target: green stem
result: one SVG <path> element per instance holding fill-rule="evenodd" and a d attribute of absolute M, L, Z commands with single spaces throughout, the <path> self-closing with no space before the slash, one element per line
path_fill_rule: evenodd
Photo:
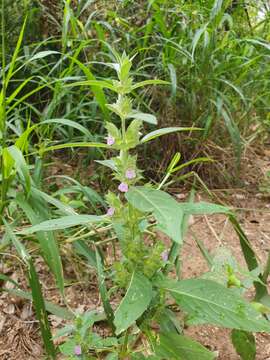
<path fill-rule="evenodd" d="M 128 340 L 129 334 L 128 330 L 126 330 L 125 335 L 124 341 L 121 351 L 119 355 L 120 360 L 122 359 L 124 360 L 126 357 L 128 350 Z"/>

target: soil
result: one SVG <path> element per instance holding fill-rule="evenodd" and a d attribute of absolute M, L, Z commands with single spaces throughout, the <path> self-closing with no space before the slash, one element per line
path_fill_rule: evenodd
<path fill-rule="evenodd" d="M 43 359 L 43 351 L 37 322 L 34 317 L 32 305 L 27 301 L 2 291 L 0 295 L 0 360 L 30 360 Z M 209 216 L 198 216 L 191 219 L 190 226 L 183 249 L 181 269 L 183 278 L 197 277 L 209 270 L 207 264 L 194 240 L 194 234 L 202 242 L 209 253 L 214 254 L 218 248 L 225 247 L 229 249 L 242 267 L 245 268 L 245 263 L 241 251 L 238 238 L 225 216 L 221 215 L 213 215 Z M 238 218 L 256 253 L 261 264 L 265 264 L 270 245 L 270 205 L 269 198 L 256 191 L 250 192 L 236 189 L 230 190 L 214 192 L 220 199 L 225 200 L 227 204 L 237 209 Z M 80 263 L 76 263 L 69 249 L 69 245 L 65 244 L 62 249 L 64 261 L 65 275 L 70 284 L 66 289 L 66 293 L 69 305 L 74 309 L 78 309 L 83 312 L 87 310 L 101 308 L 100 300 L 97 289 L 95 276 L 92 270 Z M 209 349 L 218 352 L 218 360 L 235 360 L 240 359 L 230 342 L 230 331 L 211 326 L 197 326 L 185 329 L 185 333 L 200 342 Z M 20 284 L 22 288 L 27 289 L 25 274 L 20 262 L 13 254 L 2 254 L 2 262 L 0 266 L 0 273 L 10 276 Z M 46 299 L 57 304 L 61 304 L 54 282 L 42 260 L 37 258 L 36 263 Z M 257 353 L 256 360 L 270 360 L 270 334 L 256 334 Z M 50 315 L 51 326 L 54 333 L 66 323 L 54 315 Z M 187 194 L 176 192 L 179 201 L 185 201 Z M 0 285 L 12 288 L 12 284 L 0 280 Z M 201 200 L 198 195 L 197 200 Z"/>

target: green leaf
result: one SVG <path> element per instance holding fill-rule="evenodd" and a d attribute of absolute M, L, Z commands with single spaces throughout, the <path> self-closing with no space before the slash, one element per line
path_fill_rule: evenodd
<path fill-rule="evenodd" d="M 134 272 L 131 279 L 126 295 L 125 295 L 115 313 L 114 323 L 116 328 L 116 335 L 118 335 L 127 329 L 145 312 L 149 305 L 151 301 L 152 297 L 152 285 L 146 277 L 141 274 Z"/>
<path fill-rule="evenodd" d="M 187 127 L 169 127 L 167 128 L 162 128 L 149 133 L 142 138 L 140 142 L 143 143 L 150 141 L 158 137 L 168 134 L 176 132 L 187 131 L 194 131 L 203 130 L 199 128 Z"/>
<path fill-rule="evenodd" d="M 51 360 L 56 358 L 56 353 L 54 345 L 52 341 L 52 336 L 50 328 L 44 300 L 42 293 L 40 282 L 31 257 L 24 246 L 16 237 L 8 223 L 4 220 L 5 227 L 19 255 L 28 267 L 28 272 L 29 284 L 31 288 L 32 297 L 35 309 L 37 319 L 38 319 L 43 341 L 47 354 Z"/>
<path fill-rule="evenodd" d="M 76 215 L 76 211 L 70 206 L 66 204 L 63 203 L 57 199 L 37 189 L 33 187 L 32 188 L 32 193 L 35 194 L 43 199 L 48 203 L 55 206 L 58 209 L 64 214 L 67 215 Z"/>
<path fill-rule="evenodd" d="M 109 116 L 108 111 L 106 107 L 106 98 L 104 93 L 101 87 L 94 84 L 89 84 L 102 111 L 104 115 L 106 120 L 108 120 Z M 72 61 L 76 63 L 84 73 L 89 81 L 96 81 L 95 77 L 92 73 L 89 68 L 89 66 L 87 66 L 81 62 L 76 58 L 69 55 L 68 56 Z M 80 50 L 79 48 L 77 54 L 83 49 L 84 45 L 83 43 Z"/>
<path fill-rule="evenodd" d="M 152 124 L 156 125 L 157 124 L 157 120 L 155 116 L 151 114 L 145 113 L 134 111 L 127 117 L 130 118 L 131 118 L 139 120 Z"/>
<path fill-rule="evenodd" d="M 50 359 L 56 359 L 56 350 L 54 344 L 52 340 L 52 336 L 49 323 L 41 287 L 38 277 L 38 275 L 35 269 L 32 259 L 28 260 L 29 270 L 29 284 L 31 288 L 32 296 L 35 309 L 36 316 L 39 322 L 40 328 L 42 335 L 43 340 L 46 351 Z"/>
<path fill-rule="evenodd" d="M 142 125 L 142 121 L 137 119 L 136 119 L 132 121 L 128 127 L 125 136 L 125 144 L 123 144 L 123 145 L 125 149 L 130 149 L 136 147 L 139 143 L 140 129 Z"/>
<path fill-rule="evenodd" d="M 253 271 L 253 270 L 258 268 L 259 264 L 257 260 L 256 255 L 251 245 L 249 240 L 240 225 L 236 218 L 232 213 L 229 217 L 229 219 L 235 230 L 239 238 L 241 248 L 249 271 Z M 256 291 L 256 296 L 255 298 L 258 302 L 262 298 L 268 294 L 267 287 L 258 282 L 255 281 L 254 284 Z M 260 275 L 260 279 L 262 279 L 262 275 Z"/>
<path fill-rule="evenodd" d="M 108 146 L 107 145 L 103 143 L 87 142 L 81 142 L 77 143 L 72 143 L 60 144 L 40 149 L 40 153 L 44 154 L 43 153 L 45 152 L 58 150 L 66 148 L 83 147 L 91 147 L 104 148 L 108 148 Z"/>
<path fill-rule="evenodd" d="M 27 17 L 25 17 L 21 30 L 19 36 L 15 49 L 13 53 L 11 63 L 10 62 L 8 73 L 6 79 L 6 88 L 14 72 L 12 71 L 14 70 L 16 61 L 18 57 L 21 46 L 23 39 L 24 34 L 27 21 Z"/>
<path fill-rule="evenodd" d="M 156 285 L 161 288 L 170 292 L 181 309 L 186 312 L 189 316 L 188 324 L 196 325 L 201 324 L 211 324 L 223 327 L 248 331 L 265 332 L 270 332 L 270 323 L 262 317 L 260 313 L 253 308 L 250 304 L 234 291 L 210 280 L 198 279 L 183 280 L 178 282 L 167 279 L 162 280 L 158 280 Z"/>
<path fill-rule="evenodd" d="M 24 179 L 25 183 L 25 187 L 27 194 L 30 190 L 31 186 L 31 178 L 29 173 L 28 166 L 21 151 L 14 145 L 9 147 L 8 146 L 8 151 L 11 156 L 13 159 L 16 165 L 17 170 L 21 175 Z"/>
<path fill-rule="evenodd" d="M 21 231 L 20 234 L 31 234 L 35 232 L 42 231 L 49 231 L 60 230 L 80 225 L 89 225 L 93 223 L 101 222 L 104 218 L 103 216 L 87 215 L 69 215 L 67 216 L 61 217 L 57 219 L 49 220 L 42 222 L 39 224 L 32 226 Z"/>
<path fill-rule="evenodd" d="M 62 266 L 60 254 L 58 244 L 52 232 L 39 232 L 35 235 L 38 241 L 44 258 L 51 270 L 55 276 L 57 283 L 62 295 L 64 296 L 64 282 Z M 47 208 L 46 203 L 44 205 L 44 200 L 35 193 L 31 192 L 27 200 L 25 198 L 22 193 L 16 196 L 16 201 L 25 213 L 27 217 L 33 225 L 41 222 L 49 217 L 49 213 Z"/>
<path fill-rule="evenodd" d="M 147 212 L 152 213 L 156 219 L 158 223 L 158 229 L 166 234 L 174 241 L 178 243 L 182 243 L 182 235 L 181 226 L 183 218 L 183 212 L 176 200 L 175 200 L 168 194 L 162 191 L 149 188 L 141 187 L 132 187 L 125 195 L 127 199 L 134 207 L 143 212 Z"/>
<path fill-rule="evenodd" d="M 59 306 L 51 302 L 45 300 L 45 307 L 48 312 L 55 315 L 60 318 L 62 319 L 69 320 L 73 320 L 75 316 L 74 315 L 74 314 L 65 308 Z M 0 290 L 5 291 L 9 293 L 18 297 L 32 301 L 32 296 L 30 292 L 26 292 L 20 289 L 14 289 L 6 288 L 2 287 Z"/>
<path fill-rule="evenodd" d="M 231 339 L 235 349 L 237 353 L 238 353 L 242 360 L 255 360 L 256 356 L 256 344 L 255 339 L 253 334 L 248 332 L 243 331 L 234 329 L 231 334 Z"/>
<path fill-rule="evenodd" d="M 83 240 L 77 240 L 79 241 L 75 241 L 73 245 L 77 253 L 85 257 L 88 261 L 89 265 L 90 265 L 95 268 L 97 268 L 96 260 L 96 256 L 95 251 L 90 248 L 89 247 Z"/>
<path fill-rule="evenodd" d="M 114 320 L 114 315 L 113 310 L 110 304 L 107 290 L 105 280 L 105 276 L 103 268 L 103 266 L 100 255 L 97 249 L 96 250 L 96 261 L 97 267 L 98 285 L 101 298 L 105 314 L 113 332 L 115 331 Z"/>
<path fill-rule="evenodd" d="M 107 159 L 109 160 L 96 160 L 94 161 L 102 165 L 107 167 L 116 172 L 117 170 L 117 168 L 114 161 L 111 159 Z"/>
<path fill-rule="evenodd" d="M 92 136 L 88 129 L 85 128 L 85 127 L 78 123 L 74 121 L 68 119 L 60 118 L 54 118 L 56 119 L 51 119 L 45 120 L 38 124 L 40 127 L 40 125 L 49 124 L 59 124 L 64 125 L 75 128 L 76 129 L 80 131 L 84 134 L 89 138 L 93 137 Z"/>
<path fill-rule="evenodd" d="M 215 354 L 211 352 L 199 343 L 185 336 L 173 333 L 162 333 L 160 336 L 160 344 L 156 348 L 156 353 L 160 356 L 165 359 L 176 360 L 211 360 L 215 358 Z"/>
<path fill-rule="evenodd" d="M 172 93 L 172 97 L 175 98 L 177 89 L 177 77 L 176 70 L 173 64 L 169 63 L 168 66 L 171 82 Z"/>
<path fill-rule="evenodd" d="M 217 214 L 220 213 L 227 214 L 231 214 L 231 212 L 229 208 L 221 205 L 213 204 L 205 202 L 200 202 L 196 203 L 192 202 L 189 202 L 185 203 L 179 203 L 179 205 L 185 214 L 194 215 Z"/>
<path fill-rule="evenodd" d="M 172 333 L 180 333 L 180 335 L 183 331 L 183 329 L 177 317 L 176 317 L 174 312 L 168 308 L 165 308 L 162 312 L 158 319 L 158 321 L 160 328 L 160 332 L 165 333 L 169 332 Z"/>
<path fill-rule="evenodd" d="M 85 86 L 89 86 L 103 88 L 107 88 L 113 91 L 116 91 L 115 87 L 109 82 L 105 80 L 85 80 L 87 81 L 82 81 L 71 83 L 72 84 L 67 84 L 66 87 L 70 87 Z"/>
<path fill-rule="evenodd" d="M 170 83 L 166 81 L 160 80 L 147 80 L 140 82 L 135 84 L 135 85 L 132 86 L 132 91 L 138 88 L 143 87 L 147 85 L 169 85 Z"/>

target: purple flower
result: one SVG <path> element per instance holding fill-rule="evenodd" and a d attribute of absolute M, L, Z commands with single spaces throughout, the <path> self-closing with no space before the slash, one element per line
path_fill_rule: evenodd
<path fill-rule="evenodd" d="M 115 212 L 115 208 L 114 207 L 110 207 L 107 211 L 107 215 L 109 216 L 113 216 Z"/>
<path fill-rule="evenodd" d="M 122 192 L 127 192 L 128 190 L 128 184 L 122 182 L 118 187 L 118 190 Z"/>
<path fill-rule="evenodd" d="M 115 142 L 115 140 L 113 136 L 109 135 L 108 136 L 106 139 L 107 139 L 107 145 L 112 146 Z"/>
<path fill-rule="evenodd" d="M 129 179 L 134 179 L 136 177 L 136 173 L 135 170 L 132 169 L 128 169 L 125 174 L 126 178 Z"/>
<path fill-rule="evenodd" d="M 78 356 L 82 355 L 82 350 L 80 345 L 76 345 L 74 348 L 74 353 L 77 357 Z"/>
<path fill-rule="evenodd" d="M 162 252 L 161 255 L 163 261 L 166 262 L 168 261 L 168 251 L 166 250 Z"/>

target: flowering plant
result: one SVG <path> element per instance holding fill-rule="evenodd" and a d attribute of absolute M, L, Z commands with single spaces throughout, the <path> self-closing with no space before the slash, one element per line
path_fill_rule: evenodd
<path fill-rule="evenodd" d="M 245 281 L 237 276 L 239 268 L 229 265 L 228 259 L 217 265 L 213 258 L 211 272 L 200 278 L 182 280 L 178 270 L 182 246 L 190 215 L 221 213 L 227 215 L 234 225 L 242 240 L 241 245 L 246 254 L 253 254 L 247 239 L 243 243 L 243 236 L 230 209 L 223 206 L 201 202 L 195 203 L 191 200 L 186 203 L 179 203 L 169 194 L 161 190 L 176 166 L 175 160 L 169 167 L 166 176 L 158 187 L 148 183 L 143 185 L 143 171 L 137 167 L 136 147 L 163 135 L 177 131 L 196 130 L 191 128 L 165 128 L 153 131 L 144 136 L 141 134 L 143 123 L 157 124 L 155 116 L 133 109 L 132 94 L 138 88 L 152 84 L 167 84 L 158 80 L 150 80 L 134 83 L 130 74 L 132 61 L 125 53 L 121 56 L 115 53 L 115 63 L 107 64 L 117 72 L 118 80 L 102 81 L 92 80 L 72 85 L 91 85 L 109 89 L 117 94 L 116 103 L 106 105 L 110 111 L 120 119 L 120 127 L 116 126 L 117 122 L 109 122 L 105 124 L 107 131 L 106 144 L 92 144 L 108 148 L 114 155 L 112 158 L 98 162 L 112 170 L 112 175 L 116 182 L 116 187 L 107 193 L 106 198 L 108 206 L 107 213 L 101 216 L 89 215 L 73 215 L 39 224 L 27 230 L 28 232 L 62 229 L 64 224 L 68 227 L 79 225 L 99 227 L 106 224 L 105 229 L 118 239 L 120 255 L 109 270 L 98 243 L 94 242 L 99 290 L 103 305 L 105 317 L 110 327 L 112 336 L 107 339 L 100 338 L 93 330 L 93 323 L 100 321 L 94 315 L 78 318 L 73 330 L 73 335 L 62 349 L 72 359 L 115 359 L 163 359 L 208 360 L 216 358 L 216 354 L 184 335 L 184 324 L 193 325 L 211 324 L 233 329 L 233 341 L 240 355 L 243 355 L 243 340 L 251 346 L 254 340 L 251 332 L 261 331 L 270 332 L 270 325 L 263 315 L 265 308 L 248 302 L 241 296 L 246 288 Z M 256 287 L 256 292 L 264 294 L 265 286 L 260 277 L 253 274 L 250 278 Z M 117 289 L 119 295 L 125 294 L 115 310 L 111 304 L 110 297 Z M 164 234 L 171 242 L 169 249 L 161 239 L 160 233 Z M 147 339 L 147 346 L 140 350 L 141 338 Z M 173 275 L 177 269 L 178 280 L 173 279 L 168 275 Z M 109 291 L 107 280 L 114 284 Z M 169 296 L 177 306 L 167 301 Z"/>

